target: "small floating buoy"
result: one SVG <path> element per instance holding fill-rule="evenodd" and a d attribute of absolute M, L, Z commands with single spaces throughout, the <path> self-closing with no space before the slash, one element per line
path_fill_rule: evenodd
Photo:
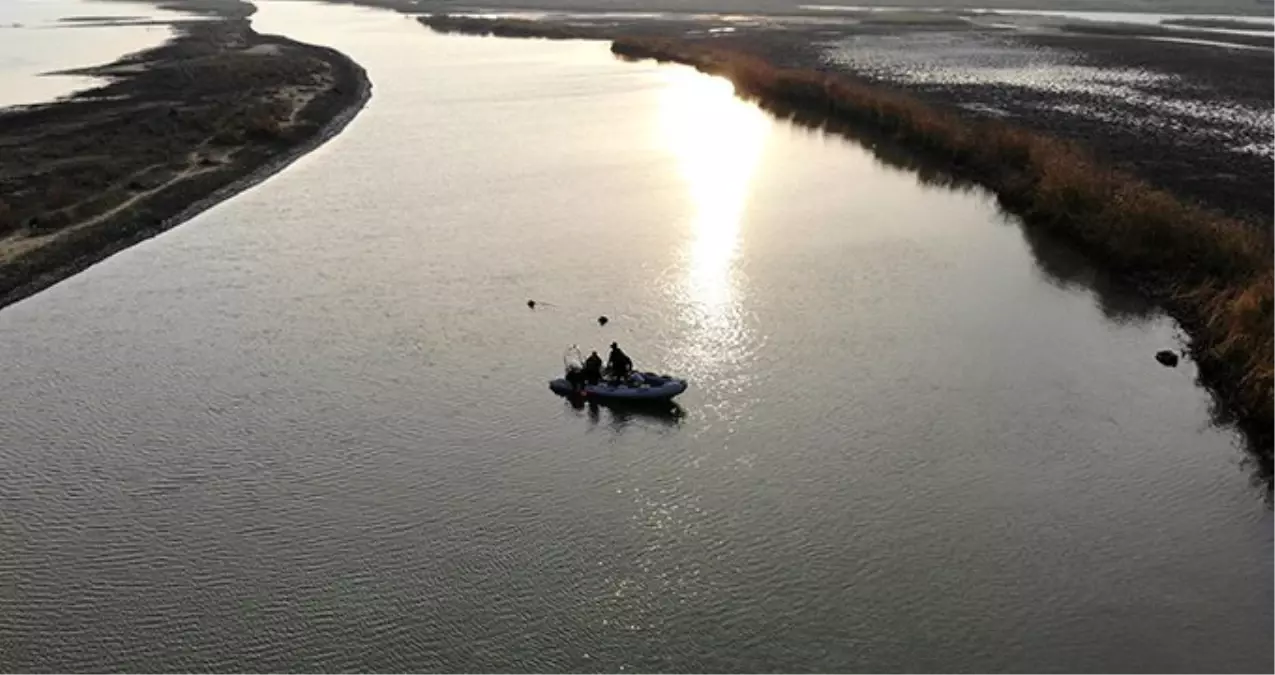
<path fill-rule="evenodd" d="M 1161 350 L 1155 356 L 1156 360 L 1161 364 L 1167 367 L 1174 367 L 1178 364 L 1179 358 L 1177 354 L 1170 350 Z"/>
<path fill-rule="evenodd" d="M 609 319 L 604 315 L 598 317 L 597 321 L 600 326 L 604 326 L 608 323 Z"/>
<path fill-rule="evenodd" d="M 536 305 L 536 301 L 532 300 L 528 300 L 526 304 L 527 304 L 528 308 L 535 309 Z"/>

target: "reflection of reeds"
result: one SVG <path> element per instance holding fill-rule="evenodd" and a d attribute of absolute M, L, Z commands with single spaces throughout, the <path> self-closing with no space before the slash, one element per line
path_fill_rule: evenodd
<path fill-rule="evenodd" d="M 1020 214 L 1032 226 L 1045 228 L 1069 240 L 1114 271 L 1128 276 L 1165 305 L 1193 336 L 1193 348 L 1203 376 L 1269 454 L 1272 422 L 1272 249 L 1270 237 L 1251 225 L 1186 204 L 1128 174 L 1100 166 L 1078 147 L 997 121 L 974 121 L 928 105 L 909 96 L 829 74 L 775 67 L 758 58 L 725 49 L 659 38 L 619 38 L 612 44 L 612 52 L 623 58 L 679 62 L 731 80 L 741 95 L 804 112 L 804 116 L 886 132 L 895 140 L 931 158 L 942 160 L 956 176 L 967 177 L 993 190 L 1008 209 Z"/>
<path fill-rule="evenodd" d="M 535 38 L 559 40 L 576 39 L 600 39 L 604 37 L 599 30 L 585 27 L 575 27 L 524 19 L 468 17 L 443 14 L 418 17 L 419 22 L 440 33 L 452 33 L 468 35 L 519 38 Z"/>
<path fill-rule="evenodd" d="M 1252 20 L 1193 18 L 1178 18 L 1176 19 L 1167 19 L 1160 21 L 1160 25 L 1167 26 L 1181 26 L 1218 29 L 1243 30 L 1271 32 L 1275 29 L 1270 21 Z"/>

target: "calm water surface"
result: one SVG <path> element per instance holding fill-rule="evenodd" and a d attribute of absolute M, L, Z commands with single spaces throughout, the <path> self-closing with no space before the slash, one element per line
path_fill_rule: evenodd
<path fill-rule="evenodd" d="M 1190 367 L 1160 368 L 1151 355 L 1177 339 L 1173 325 L 1107 285 L 1072 255 L 999 215 L 986 195 L 931 185 L 852 144 L 775 121 L 734 97 L 728 84 L 683 69 L 613 61 L 604 45 L 439 37 L 390 12 L 267 3 L 259 27 L 346 50 L 370 70 L 376 96 L 346 132 L 277 177 L 184 225 L 0 313 L 5 413 L 0 419 L 0 659 L 3 670 L 890 671 L 1269 671 L 1272 667 L 1272 518 L 1232 432 L 1213 426 Z M 681 417 L 572 408 L 546 390 L 567 344 L 600 349 L 615 339 L 643 366 L 689 377 Z"/>
<path fill-rule="evenodd" d="M 104 25 L 100 22 L 67 22 L 62 19 L 80 17 L 97 17 L 103 21 L 160 20 L 166 21 L 192 18 L 181 13 L 157 9 L 153 5 L 137 2 L 93 2 L 85 0 L 0 0 L 0 107 L 44 102 L 98 85 L 102 82 L 99 78 L 49 74 L 58 71 L 106 64 L 126 54 L 157 46 L 173 35 L 172 29 L 165 25 Z"/>

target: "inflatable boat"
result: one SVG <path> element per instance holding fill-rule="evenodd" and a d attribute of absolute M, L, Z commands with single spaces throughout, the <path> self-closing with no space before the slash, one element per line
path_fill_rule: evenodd
<path fill-rule="evenodd" d="M 669 401 L 686 390 L 688 386 L 686 380 L 648 372 L 632 373 L 626 381 L 603 381 L 596 384 L 583 384 L 578 387 L 565 377 L 556 379 L 549 382 L 550 389 L 561 396 L 576 397 L 602 401 L 623 402 L 654 402 Z"/>

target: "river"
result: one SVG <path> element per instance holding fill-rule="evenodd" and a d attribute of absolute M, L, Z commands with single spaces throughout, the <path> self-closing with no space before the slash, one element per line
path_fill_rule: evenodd
<path fill-rule="evenodd" d="M 141 2 L 91 2 L 84 0 L 3 0 L 0 4 L 0 107 L 46 102 L 102 83 L 101 79 L 87 76 L 55 75 L 51 73 L 106 64 L 126 54 L 157 46 L 172 36 L 173 30 L 166 22 L 195 20 L 199 18 L 178 12 L 162 10 Z"/>
<path fill-rule="evenodd" d="M 0 418 L 0 662 L 2 670 L 449 671 L 1269 671 L 1272 667 L 1272 516 L 1235 432 L 1215 424 L 1190 364 L 1164 369 L 1152 355 L 1179 339 L 1174 324 L 1123 293 L 1058 244 L 1024 230 L 980 191 L 950 189 L 848 142 L 773 119 L 733 96 L 729 84 L 682 68 L 617 62 L 604 44 L 439 37 L 399 14 L 346 7 L 264 2 L 257 28 L 339 48 L 368 68 L 374 97 L 344 133 L 271 179 L 180 226 L 0 312 L 5 412 Z M 679 416 L 572 407 L 546 390 L 567 344 L 602 350 L 614 339 L 642 366 L 689 378 Z"/>

